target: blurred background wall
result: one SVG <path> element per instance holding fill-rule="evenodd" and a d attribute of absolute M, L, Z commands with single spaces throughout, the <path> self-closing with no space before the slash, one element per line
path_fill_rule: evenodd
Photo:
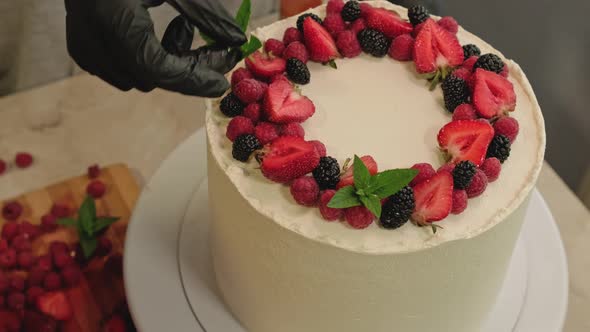
<path fill-rule="evenodd" d="M 508 57 L 516 60 L 526 72 L 537 95 L 545 116 L 548 138 L 547 159 L 569 186 L 590 206 L 590 111 L 586 105 L 590 105 L 590 67 L 587 59 L 590 53 L 590 25 L 585 15 L 590 11 L 590 2 L 579 0 L 554 1 L 546 0 L 495 1 L 483 0 L 391 0 L 407 6 L 419 3 L 428 5 L 437 14 L 454 16 L 463 27 L 483 37 Z M 76 74 L 79 70 L 68 56 L 65 44 L 65 30 L 63 0 L 0 0 L 0 95 L 30 88 Z M 164 5 L 151 11 L 157 32 L 161 36 L 168 23 L 176 14 L 169 6 Z M 252 0 L 255 17 L 271 14 L 278 9 L 278 0 Z M 232 13 L 239 5 L 242 0 L 222 0 Z"/>

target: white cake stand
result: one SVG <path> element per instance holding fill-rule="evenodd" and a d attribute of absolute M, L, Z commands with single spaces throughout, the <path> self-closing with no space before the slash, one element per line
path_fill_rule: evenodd
<path fill-rule="evenodd" d="M 208 207 L 205 132 L 201 129 L 178 147 L 168 158 L 145 187 L 134 212 L 127 234 L 127 242 L 125 252 L 125 281 L 129 304 L 138 329 L 143 332 L 179 331 L 214 332 L 246 332 L 229 312 L 218 295 L 210 260 L 208 242 Z M 481 332 L 552 332 L 561 331 L 567 307 L 568 282 L 566 258 L 559 233 L 552 216 L 540 194 L 535 189 L 527 214 L 525 224 L 513 256 L 503 288 L 498 297 L 497 302 Z"/>

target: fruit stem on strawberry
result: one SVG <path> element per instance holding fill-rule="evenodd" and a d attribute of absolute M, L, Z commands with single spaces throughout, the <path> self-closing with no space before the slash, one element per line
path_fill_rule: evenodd
<path fill-rule="evenodd" d="M 434 235 L 435 234 L 436 234 L 438 229 L 443 229 L 445 228 L 433 222 L 429 222 L 423 221 L 412 220 L 415 225 L 419 227 L 430 227 Z"/>
<path fill-rule="evenodd" d="M 348 169 L 350 167 L 350 163 L 352 160 L 351 158 L 347 158 L 344 163 L 342 169 L 341 175 L 345 173 Z"/>
<path fill-rule="evenodd" d="M 334 69 L 337 69 L 337 65 L 334 59 L 332 59 L 326 63 L 329 66 Z"/>

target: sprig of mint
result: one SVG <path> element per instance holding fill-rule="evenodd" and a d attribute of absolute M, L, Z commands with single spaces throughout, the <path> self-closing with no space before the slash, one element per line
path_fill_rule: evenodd
<path fill-rule="evenodd" d="M 346 208 L 363 205 L 374 214 L 376 218 L 380 218 L 381 214 L 381 200 L 394 194 L 410 183 L 410 182 L 419 172 L 414 169 L 396 169 L 388 170 L 372 175 L 361 159 L 355 155 L 353 165 L 353 177 L 354 185 L 345 187 L 336 192 L 328 204 L 328 207 L 335 208 Z"/>
<path fill-rule="evenodd" d="M 68 218 L 62 218 L 57 221 L 58 224 L 77 229 L 79 237 L 79 242 L 85 257 L 90 259 L 97 247 L 98 240 L 97 239 L 98 234 L 112 224 L 120 219 L 117 217 L 97 217 L 96 212 L 96 208 L 94 200 L 91 196 L 86 196 L 78 211 L 78 219 Z"/>
<path fill-rule="evenodd" d="M 235 20 L 238 25 L 245 34 L 250 20 L 251 14 L 251 0 L 243 0 L 236 14 Z M 255 36 L 251 34 L 249 41 L 243 44 L 240 48 L 243 58 L 247 57 L 261 47 L 262 47 L 261 41 Z M 205 34 L 201 32 L 199 33 L 207 45 L 215 44 L 215 40 L 214 40 Z"/>

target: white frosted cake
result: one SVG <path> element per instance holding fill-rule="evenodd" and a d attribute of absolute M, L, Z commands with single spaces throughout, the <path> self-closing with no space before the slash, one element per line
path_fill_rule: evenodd
<path fill-rule="evenodd" d="M 435 202 L 424 203 L 418 187 L 413 186 L 416 200 L 411 222 L 386 228 L 378 219 L 362 227 L 351 227 L 347 213 L 335 222 L 328 222 L 318 208 L 297 204 L 288 185 L 295 179 L 275 182 L 260 171 L 264 156 L 256 153 L 245 162 L 232 158 L 232 141 L 227 127 L 231 119 L 220 108 L 220 101 L 209 101 L 206 122 L 209 147 L 208 171 L 212 221 L 211 243 L 217 282 L 227 306 L 249 332 L 327 332 L 390 331 L 421 332 L 438 331 L 477 332 L 496 300 L 523 221 L 531 190 L 534 186 L 544 158 L 545 138 L 543 118 L 531 86 L 519 66 L 473 34 L 459 28 L 456 36 L 461 45 L 476 44 L 483 53 L 494 53 L 502 59 L 516 98 L 516 106 L 510 109 L 510 116 L 519 123 L 518 140 L 511 137 L 510 158 L 504 162 L 498 180 L 490 179 L 485 191 L 470 196 L 464 212 L 448 205 L 445 219 L 439 220 L 415 217 L 420 204 L 441 205 L 444 199 L 434 197 Z M 381 58 L 364 53 L 352 58 L 336 58 L 337 69 L 311 60 L 306 64 L 312 77 L 308 84 L 298 84 L 299 92 L 314 104 L 313 116 L 301 121 L 306 141 L 319 140 L 325 145 L 328 154 L 344 165 L 346 158 L 370 154 L 382 170 L 408 168 L 417 163 L 427 163 L 436 168 L 444 164 L 437 137 L 441 128 L 458 116 L 445 110 L 446 100 L 440 87 L 430 91 L 424 75 L 418 75 L 419 41 L 426 37 L 412 31 L 408 36 L 416 38 L 411 61 L 397 61 L 387 56 Z M 467 102 L 472 104 L 479 120 L 456 120 L 484 123 L 498 132 L 498 115 L 488 116 L 476 83 L 469 83 L 472 93 Z M 285 29 L 296 26 L 297 16 L 258 29 L 253 34 L 263 41 L 273 39 L 283 40 Z M 269 110 L 269 91 L 256 98 L 266 122 L 278 122 L 283 128 L 287 121 Z M 407 9 L 383 1 L 373 1 L 370 6 L 396 11 L 406 21 Z M 277 80 L 258 76 L 264 89 L 271 89 Z M 454 181 L 453 196 L 459 192 L 455 170 L 447 172 Z M 322 19 L 326 17 L 326 6 L 310 10 Z M 440 226 L 435 233 L 430 227 L 418 227 L 426 223 Z M 474 160 L 475 166 L 487 172 L 481 160 Z M 241 132 L 256 136 L 247 124 Z M 499 99 L 494 83 L 490 83 L 490 91 Z M 307 24 L 303 36 L 308 48 L 315 47 L 305 36 Z M 444 56 L 443 46 L 436 46 Z M 385 36 L 392 37 L 386 27 Z"/>

